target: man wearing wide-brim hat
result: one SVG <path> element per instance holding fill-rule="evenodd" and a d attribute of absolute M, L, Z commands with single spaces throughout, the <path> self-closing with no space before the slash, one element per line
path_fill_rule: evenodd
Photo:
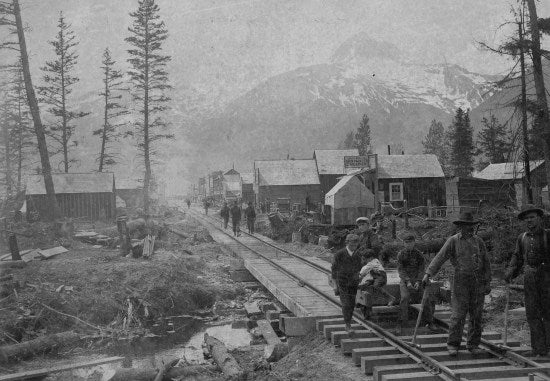
<path fill-rule="evenodd" d="M 524 268 L 524 288 L 526 315 L 530 329 L 532 356 L 545 356 L 550 350 L 550 248 L 549 240 L 550 235 L 548 230 L 543 228 L 543 210 L 531 204 L 526 204 L 521 210 L 517 217 L 526 224 L 526 232 L 520 234 L 517 239 L 516 246 L 505 275 L 505 280 L 508 284 L 512 279 L 518 276 L 521 269 Z"/>
<path fill-rule="evenodd" d="M 360 241 L 356 234 L 348 234 L 346 238 L 346 247 L 340 250 L 335 253 L 331 269 L 332 281 L 333 287 L 335 292 L 340 298 L 343 316 L 346 330 L 349 334 L 353 333 L 351 329 L 351 322 L 356 302 L 356 298 L 359 282 L 359 275 L 362 265 L 362 256 L 358 250 Z"/>
<path fill-rule="evenodd" d="M 447 343 L 449 355 L 456 356 L 460 347 L 465 320 L 467 315 L 469 316 L 467 347 L 471 353 L 476 354 L 480 352 L 479 345 L 481 341 L 482 327 L 482 317 L 484 296 L 490 292 L 491 270 L 486 248 L 483 240 L 474 233 L 475 226 L 479 223 L 470 212 L 463 212 L 453 223 L 458 227 L 459 232 L 448 239 L 428 267 L 422 281 L 423 285 L 440 270 L 441 266 L 449 259 L 454 269 L 454 276 L 452 284 L 451 303 L 452 310 L 449 327 L 449 335 Z"/>

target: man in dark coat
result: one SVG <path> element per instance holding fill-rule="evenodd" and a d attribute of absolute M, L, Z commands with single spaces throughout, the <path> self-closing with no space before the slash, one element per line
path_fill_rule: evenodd
<path fill-rule="evenodd" d="M 349 234 L 346 238 L 346 247 L 340 250 L 335 253 L 331 269 L 332 283 L 335 294 L 339 295 L 342 307 L 342 311 L 346 329 L 348 333 L 352 334 L 351 323 L 356 302 L 356 298 L 359 282 L 359 275 L 362 265 L 362 258 L 358 251 L 359 243 L 359 237 L 354 234 Z"/>
<path fill-rule="evenodd" d="M 224 229 L 227 229 L 229 219 L 230 215 L 230 210 L 226 202 L 225 201 L 220 211 L 220 214 L 223 219 Z"/>
<path fill-rule="evenodd" d="M 240 236 L 240 229 L 241 213 L 241 209 L 238 205 L 238 201 L 235 201 L 233 206 L 231 207 L 230 212 L 232 223 L 233 231 L 235 236 Z"/>
<path fill-rule="evenodd" d="M 409 319 L 409 305 L 412 299 L 417 303 L 421 301 L 424 290 L 421 284 L 422 277 L 423 277 L 426 265 L 426 261 L 423 255 L 419 250 L 415 248 L 415 235 L 409 234 L 404 237 L 405 248 L 398 253 L 397 258 L 397 268 L 400 279 L 400 319 L 402 327 L 406 327 Z M 435 300 L 430 296 L 424 308 L 422 318 L 431 330 L 435 330 L 436 328 L 433 322 L 433 316 L 435 309 Z"/>
<path fill-rule="evenodd" d="M 369 257 L 373 256 L 377 258 L 381 250 L 382 245 L 379 237 L 371 228 L 369 219 L 366 217 L 360 217 L 356 219 L 357 228 L 351 231 L 350 234 L 356 234 L 359 238 L 359 250 L 361 255 Z"/>
<path fill-rule="evenodd" d="M 255 208 L 254 207 L 250 201 L 249 201 L 247 207 L 245 211 L 245 215 L 247 220 L 247 225 L 248 231 L 250 234 L 254 234 L 254 227 L 256 216 Z"/>
<path fill-rule="evenodd" d="M 209 201 L 206 199 L 204 199 L 203 206 L 204 206 L 205 214 L 208 215 L 208 209 L 210 205 Z"/>
<path fill-rule="evenodd" d="M 528 203 L 519 214 L 518 218 L 525 222 L 527 231 L 518 236 L 515 251 L 512 257 L 504 278 L 507 283 L 519 275 L 521 269 L 524 268 L 524 296 L 527 321 L 530 328 L 532 356 L 544 356 L 550 351 L 550 257 L 549 246 L 550 232 L 543 228 L 543 221 L 544 211 Z"/>
<path fill-rule="evenodd" d="M 467 347 L 472 354 L 478 354 L 482 351 L 478 347 L 481 341 L 482 327 L 482 317 L 484 298 L 490 291 L 491 272 L 490 263 L 485 245 L 482 239 L 474 233 L 474 228 L 478 223 L 470 212 L 463 212 L 455 223 L 461 232 L 448 238 L 445 243 L 428 267 L 422 281 L 424 287 L 428 284 L 429 278 L 434 276 L 448 259 L 454 268 L 454 275 L 451 293 L 451 305 L 452 309 L 449 327 L 449 334 L 447 342 L 447 348 L 450 356 L 456 356 L 460 347 L 466 315 L 469 315 Z"/>

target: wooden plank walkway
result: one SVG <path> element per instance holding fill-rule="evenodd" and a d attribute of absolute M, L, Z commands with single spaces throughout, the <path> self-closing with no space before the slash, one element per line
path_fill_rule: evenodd
<path fill-rule="evenodd" d="M 259 281 L 287 308 L 297 317 L 332 317 L 341 315 L 341 309 L 306 286 L 301 285 L 297 280 L 266 260 L 253 253 L 256 251 L 268 257 L 291 274 L 297 276 L 305 281 L 310 283 L 325 293 L 333 293 L 332 288 L 328 283 L 327 274 L 313 267 L 302 261 L 265 244 L 252 237 L 244 235 L 235 238 L 243 244 L 237 242 L 218 228 L 218 222 L 196 212 L 193 214 L 206 228 L 214 240 L 227 246 L 230 250 L 243 259 L 245 268 Z M 315 258 L 316 263 L 322 263 L 323 267 L 330 269 L 330 263 Z M 227 232 L 232 233 L 228 228 Z"/>

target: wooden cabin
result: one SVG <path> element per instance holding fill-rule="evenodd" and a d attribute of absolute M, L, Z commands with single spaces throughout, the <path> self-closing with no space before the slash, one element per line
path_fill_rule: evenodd
<path fill-rule="evenodd" d="M 116 216 L 116 204 L 115 179 L 113 173 L 103 172 L 99 173 L 56 173 L 52 175 L 57 202 L 62 216 L 72 218 L 84 218 L 92 221 L 101 220 L 113 220 Z M 42 219 L 48 212 L 48 200 L 42 175 L 33 175 L 28 178 L 26 185 L 26 194 L 25 199 L 26 203 L 27 219 L 33 221 Z"/>
<path fill-rule="evenodd" d="M 356 176 L 350 175 L 345 175 L 325 196 L 325 211 L 330 213 L 330 220 L 332 225 L 353 225 L 358 217 L 365 216 L 369 216 L 376 210 L 375 205 L 375 199 L 373 194 Z"/>
<path fill-rule="evenodd" d="M 324 149 L 326 150 L 315 150 L 313 155 L 316 165 L 323 198 L 339 181 L 347 172 L 344 163 L 344 157 L 349 156 L 358 156 L 359 154 L 358 149 L 332 150 Z"/>

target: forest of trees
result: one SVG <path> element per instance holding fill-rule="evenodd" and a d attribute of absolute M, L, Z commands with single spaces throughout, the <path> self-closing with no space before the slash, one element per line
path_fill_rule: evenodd
<path fill-rule="evenodd" d="M 77 134 L 77 129 L 83 124 L 78 121 L 89 115 L 91 111 L 82 108 L 75 96 L 74 90 L 79 82 L 79 41 L 69 21 L 61 11 L 56 21 L 57 33 L 48 41 L 52 48 L 52 59 L 39 63 L 43 74 L 37 85 L 33 85 L 25 39 L 25 31 L 23 18 L 18 0 L 0 0 L 0 50 L 11 57 L 12 63 L 0 68 L 0 182 L 8 198 L 22 190 L 24 173 L 39 173 L 43 175 L 52 210 L 49 217 L 57 216 L 54 187 L 51 172 L 68 172 L 79 166 L 79 156 L 74 152 L 80 143 L 76 137 L 88 134 L 99 139 L 97 158 L 97 171 L 101 172 L 116 164 L 122 143 L 119 138 L 124 137 L 124 144 L 131 142 L 142 155 L 144 172 L 143 198 L 144 214 L 149 214 L 150 198 L 150 189 L 154 182 L 153 169 L 154 159 L 158 152 L 157 145 L 160 140 L 173 138 L 163 115 L 168 107 L 170 85 L 166 65 L 172 57 L 162 53 L 164 43 L 168 36 L 167 29 L 159 14 L 159 8 L 155 0 L 138 0 L 136 10 L 128 14 L 132 21 L 125 39 L 128 68 L 125 73 L 113 59 L 109 47 L 105 47 L 103 55 L 96 58 L 102 75 L 102 83 L 97 83 L 97 95 L 102 104 L 102 124 L 91 130 Z"/>

